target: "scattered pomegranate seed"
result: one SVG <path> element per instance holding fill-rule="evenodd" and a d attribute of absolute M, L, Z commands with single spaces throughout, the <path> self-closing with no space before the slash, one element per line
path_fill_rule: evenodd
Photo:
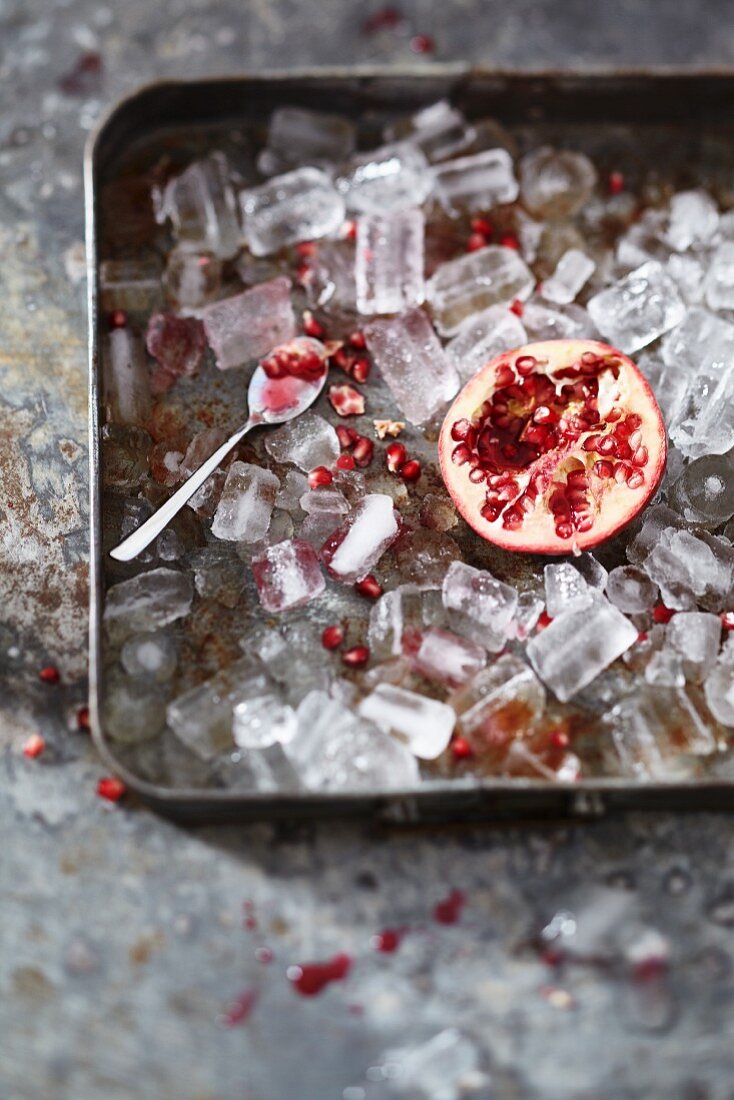
<path fill-rule="evenodd" d="M 522 318 L 524 311 L 524 305 L 522 301 L 518 299 L 514 299 L 510 306 L 510 311 L 520 318 Z"/>
<path fill-rule="evenodd" d="M 39 677 L 43 682 L 51 684 L 58 684 L 61 678 L 59 670 L 56 666 L 47 666 L 40 669 L 39 673 Z"/>
<path fill-rule="evenodd" d="M 328 397 L 330 403 L 338 415 L 344 417 L 364 414 L 365 400 L 363 395 L 351 385 L 347 384 L 329 386 Z"/>
<path fill-rule="evenodd" d="M 616 195 L 622 192 L 625 187 L 625 180 L 623 174 L 619 171 L 613 171 L 609 174 L 608 181 L 608 189 L 610 194 Z"/>
<path fill-rule="evenodd" d="M 514 234 L 508 233 L 500 236 L 499 244 L 504 247 L 519 250 L 519 242 L 517 238 Z"/>
<path fill-rule="evenodd" d="M 637 643 L 642 644 L 648 640 L 648 634 L 644 631 L 639 631 L 637 638 Z"/>
<path fill-rule="evenodd" d="M 387 447 L 385 453 L 387 469 L 396 474 L 407 461 L 407 452 L 405 447 L 402 443 L 394 442 Z"/>
<path fill-rule="evenodd" d="M 555 748 L 564 749 L 568 747 L 570 743 L 570 739 L 568 734 L 565 730 L 559 729 L 552 732 L 549 738 L 550 745 Z"/>
<path fill-rule="evenodd" d="M 287 977 L 296 991 L 305 996 L 313 996 L 318 994 L 329 984 L 335 981 L 343 980 L 349 972 L 352 962 L 351 957 L 345 954 L 338 954 L 326 962 L 306 964 L 289 967 L 286 972 Z"/>
<path fill-rule="evenodd" d="M 721 614 L 720 618 L 721 618 L 722 627 L 727 631 L 734 630 L 734 612 L 729 611 Z"/>
<path fill-rule="evenodd" d="M 493 223 L 488 219 L 484 217 L 473 217 L 470 222 L 471 230 L 484 236 L 485 237 L 490 237 L 493 235 L 494 229 Z"/>
<path fill-rule="evenodd" d="M 322 634 L 322 646 L 328 650 L 333 650 L 339 648 L 344 639 L 344 631 L 340 625 L 332 625 L 325 628 Z"/>
<path fill-rule="evenodd" d="M 337 458 L 336 463 L 337 468 L 344 471 L 350 471 L 354 469 L 356 465 L 354 457 L 350 453 L 344 452 Z"/>
<path fill-rule="evenodd" d="M 325 327 L 316 319 L 311 311 L 307 310 L 302 314 L 303 330 L 307 336 L 320 339 L 325 336 Z"/>
<path fill-rule="evenodd" d="M 35 733 L 30 736 L 26 741 L 22 749 L 23 755 L 31 759 L 35 758 L 42 754 L 45 749 L 46 745 L 45 739 L 39 734 Z"/>
<path fill-rule="evenodd" d="M 308 478 L 308 484 L 311 489 L 315 489 L 319 487 L 325 487 L 331 485 L 333 481 L 333 474 L 324 466 L 319 466 L 310 471 Z"/>
<path fill-rule="evenodd" d="M 354 668 L 361 668 L 365 666 L 369 660 L 370 652 L 368 647 L 363 645 L 357 645 L 345 651 L 342 655 L 342 661 L 347 667 Z"/>
<path fill-rule="evenodd" d="M 359 581 L 355 583 L 355 591 L 360 595 L 366 598 L 375 599 L 381 596 L 383 592 L 383 588 L 373 575 L 370 574 Z"/>
<path fill-rule="evenodd" d="M 473 755 L 472 747 L 466 739 L 462 737 L 455 737 L 451 743 L 451 751 L 455 759 L 460 760 L 467 759 Z"/>
<path fill-rule="evenodd" d="M 405 933 L 406 929 L 384 929 L 383 931 L 371 937 L 370 942 L 370 946 L 376 951 L 383 953 L 394 953 L 398 948 Z"/>
<path fill-rule="evenodd" d="M 101 797 L 112 802 L 118 802 L 127 791 L 126 785 L 121 780 L 116 777 L 103 777 L 98 781 L 97 788 L 97 794 Z"/>
<path fill-rule="evenodd" d="M 112 312 L 109 318 L 109 327 L 113 329 L 126 327 L 128 320 L 126 312 L 122 310 L 117 310 Z"/>
<path fill-rule="evenodd" d="M 307 258 L 316 255 L 319 246 L 313 241 L 303 241 L 295 244 L 295 250 L 297 255 L 303 258 Z"/>
<path fill-rule="evenodd" d="M 313 273 L 311 267 L 306 261 L 297 266 L 295 273 L 296 281 L 300 286 L 305 287 L 312 278 Z"/>
<path fill-rule="evenodd" d="M 433 38 L 428 35 L 419 34 L 413 37 L 410 42 L 410 48 L 412 52 L 420 54 L 432 53 L 435 52 L 435 43 Z"/>
<path fill-rule="evenodd" d="M 472 232 L 467 240 L 465 248 L 466 252 L 470 253 L 485 247 L 488 242 L 486 237 L 480 233 Z"/>
<path fill-rule="evenodd" d="M 662 603 L 660 603 L 653 608 L 652 615 L 655 623 L 664 624 L 670 621 L 670 619 L 676 614 L 675 610 L 667 607 Z"/>
<path fill-rule="evenodd" d="M 446 898 L 438 902 L 434 908 L 433 913 L 434 919 L 438 922 L 444 924 L 453 924 L 457 923 L 466 900 L 463 892 L 457 889 L 453 889 Z"/>
<path fill-rule="evenodd" d="M 342 450 L 350 449 L 360 438 L 359 433 L 353 428 L 343 425 L 337 425 L 335 430 Z"/>
<path fill-rule="evenodd" d="M 354 446 L 352 451 L 352 455 L 357 466 L 364 468 L 371 464 L 374 454 L 374 445 L 373 441 L 366 437 L 360 436 Z"/>
<path fill-rule="evenodd" d="M 356 240 L 357 226 L 355 220 L 349 220 L 344 222 L 341 228 L 341 238 L 347 240 Z"/>
<path fill-rule="evenodd" d="M 540 615 L 537 621 L 536 625 L 536 629 L 540 631 L 546 628 L 553 620 L 548 614 L 546 610 L 543 610 Z"/>
<path fill-rule="evenodd" d="M 351 375 L 357 383 L 365 383 L 368 379 L 371 367 L 370 359 L 363 356 L 358 358 L 353 362 L 351 370 Z"/>
<path fill-rule="evenodd" d="M 360 330 L 355 330 L 348 338 L 348 343 L 354 348 L 358 350 L 366 350 L 366 338 L 364 333 Z"/>
<path fill-rule="evenodd" d="M 89 732 L 90 728 L 90 716 L 88 707 L 84 706 L 79 709 L 77 713 L 77 726 L 80 731 Z"/>
<path fill-rule="evenodd" d="M 410 483 L 415 482 L 421 477 L 422 471 L 420 461 L 413 459 L 405 463 L 400 470 L 400 477 L 405 481 Z"/>

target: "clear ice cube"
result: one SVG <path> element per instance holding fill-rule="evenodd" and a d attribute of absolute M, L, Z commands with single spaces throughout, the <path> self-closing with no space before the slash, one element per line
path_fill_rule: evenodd
<path fill-rule="evenodd" d="M 268 432 L 265 442 L 265 447 L 269 455 L 277 462 L 295 465 L 305 472 L 309 472 L 318 466 L 331 466 L 340 454 L 339 440 L 334 429 L 322 416 L 309 411 L 272 432 Z"/>
<path fill-rule="evenodd" d="M 528 298 L 536 280 L 516 250 L 491 244 L 474 252 L 442 264 L 436 270 L 427 285 L 427 298 L 439 331 L 446 336 L 455 335 L 464 321 L 469 317 L 493 305 L 509 304 L 514 300 Z"/>
<path fill-rule="evenodd" d="M 671 199 L 668 225 L 665 235 L 666 243 L 677 252 L 685 252 L 689 249 L 704 246 L 710 242 L 716 233 L 719 221 L 718 209 L 712 198 L 703 190 L 691 190 L 675 194 Z"/>
<path fill-rule="evenodd" d="M 381 684 L 360 702 L 358 709 L 360 715 L 370 720 L 387 733 L 392 733 L 407 744 L 413 754 L 420 759 L 433 760 L 447 748 L 455 724 L 456 716 L 452 708 L 446 704 L 409 690 L 390 684 Z"/>
<path fill-rule="evenodd" d="M 129 259 L 125 260 L 105 260 L 99 266 L 100 304 L 105 313 L 117 310 L 132 311 L 147 311 L 160 307 L 162 299 L 162 275 L 160 262 L 156 260 L 140 259 Z"/>
<path fill-rule="evenodd" d="M 109 335 L 104 363 L 103 396 L 107 421 L 117 424 L 145 426 L 151 414 L 151 395 L 149 370 L 140 338 L 127 327 L 115 328 Z"/>
<path fill-rule="evenodd" d="M 694 677 L 700 676 L 714 665 L 718 654 L 722 628 L 720 616 L 711 613 L 695 611 L 686 612 L 682 611 L 673 617 L 666 627 L 666 643 L 680 655 L 689 674 Z"/>
<path fill-rule="evenodd" d="M 422 424 L 438 413 L 459 389 L 459 379 L 455 368 L 446 355 L 427 316 L 420 309 L 413 309 L 395 318 L 374 320 L 366 325 L 364 330 L 368 347 L 382 376 L 404 416 L 413 424 Z"/>
<path fill-rule="evenodd" d="M 368 630 L 368 641 L 371 654 L 378 660 L 384 660 L 401 654 L 403 634 L 409 629 L 418 630 L 422 624 L 422 605 L 421 590 L 415 585 L 401 585 L 381 595 L 371 609 Z"/>
<path fill-rule="evenodd" d="M 723 725 L 729 727 L 734 727 L 734 667 L 730 662 L 721 660 L 715 665 L 706 678 L 703 686 L 706 702 L 715 719 Z"/>
<path fill-rule="evenodd" d="M 597 179 L 596 171 L 590 160 L 583 154 L 544 146 L 524 156 L 519 164 L 520 190 L 523 203 L 530 213 L 545 218 L 558 218 L 574 216 L 590 198 Z"/>
<path fill-rule="evenodd" d="M 265 694 L 251 697 L 236 704 L 233 711 L 232 733 L 235 744 L 242 749 L 262 749 L 278 743 L 285 744 L 295 736 L 297 723 L 295 711 L 274 694 Z"/>
<path fill-rule="evenodd" d="M 316 167 L 303 167 L 271 179 L 260 186 L 242 191 L 240 197 L 245 239 L 254 256 L 267 256 L 299 241 L 314 240 L 334 234 L 339 230 L 345 220 L 345 208 L 343 199 L 326 173 Z"/>
<path fill-rule="evenodd" d="M 387 1050 L 384 1055 L 384 1077 L 393 1081 L 397 1091 L 412 1097 L 419 1097 L 428 1100 L 458 1100 L 479 1088 L 477 1095 L 484 1094 L 484 1088 L 488 1083 L 488 1078 L 479 1069 L 479 1052 L 474 1042 L 457 1028 L 451 1027 L 440 1032 L 427 1041 Z"/>
<path fill-rule="evenodd" d="M 355 254 L 356 249 L 354 240 L 335 241 L 328 240 L 319 242 L 315 256 L 310 259 L 306 282 L 306 291 L 310 304 L 315 307 L 321 307 L 329 314 L 356 310 Z"/>
<path fill-rule="evenodd" d="M 581 307 L 573 304 L 552 307 L 532 299 L 524 304 L 522 320 L 529 341 L 536 341 L 552 339 L 598 339 L 599 333 L 587 311 Z"/>
<path fill-rule="evenodd" d="M 178 656 L 176 642 L 171 636 L 161 632 L 148 632 L 134 635 L 125 642 L 120 653 L 120 661 L 126 672 L 132 677 L 139 677 L 163 683 L 171 678 L 177 666 Z"/>
<path fill-rule="evenodd" d="M 702 308 L 690 308 L 681 322 L 662 342 L 661 353 L 669 374 L 686 369 L 690 375 L 686 390 L 678 402 L 669 425 L 670 439 L 686 457 L 699 458 L 706 454 L 723 454 L 734 446 L 734 326 Z"/>
<path fill-rule="evenodd" d="M 446 162 L 434 169 L 434 183 L 436 196 L 447 211 L 452 212 L 462 209 L 487 211 L 497 205 L 514 202 L 518 195 L 519 186 L 515 178 L 512 159 L 506 150 L 497 148 Z"/>
<path fill-rule="evenodd" d="M 192 251 L 177 247 L 169 252 L 164 278 L 164 284 L 168 301 L 182 313 L 196 310 L 217 298 L 221 287 L 222 277 L 222 260 L 212 253 Z"/>
<path fill-rule="evenodd" d="M 297 516 L 302 512 L 300 502 L 303 495 L 309 491 L 309 486 L 307 476 L 298 470 L 290 469 L 281 480 L 281 487 L 275 501 L 276 507 Z"/>
<path fill-rule="evenodd" d="M 189 614 L 193 597 L 193 587 L 191 575 L 164 567 L 160 567 L 112 585 L 106 593 L 103 617 L 107 633 L 113 643 L 120 642 L 134 634 L 156 630 Z"/>
<path fill-rule="evenodd" d="M 675 282 L 682 296 L 688 305 L 696 305 L 702 302 L 704 294 L 704 284 L 707 267 L 702 257 L 697 255 L 675 253 L 666 260 L 666 270 Z"/>
<path fill-rule="evenodd" d="M 276 346 L 296 336 L 296 323 L 290 296 L 291 281 L 284 275 L 228 298 L 202 308 L 201 314 L 209 343 L 215 355 L 216 365 L 222 370 L 243 366 L 263 357 Z"/>
<path fill-rule="evenodd" d="M 668 491 L 668 496 L 672 505 L 688 523 L 715 527 L 734 516 L 734 457 L 730 454 L 718 455 L 708 455 L 690 462 L 683 470 Z"/>
<path fill-rule="evenodd" d="M 711 610 L 721 610 L 734 580 L 734 555 L 728 540 L 718 540 L 702 532 L 697 534 L 667 526 L 659 532 L 657 540 L 642 564 L 645 571 L 659 587 L 665 606 L 679 610 L 693 610 L 697 601 Z"/>
<path fill-rule="evenodd" d="M 355 146 L 355 127 L 351 121 L 339 115 L 297 107 L 288 106 L 275 109 L 270 118 L 266 145 L 258 157 L 258 168 L 266 175 L 273 175 L 303 166 L 323 166 L 338 162 L 350 156 Z"/>
<path fill-rule="evenodd" d="M 510 718 L 513 735 L 522 736 L 531 730 L 544 711 L 546 700 L 546 690 L 531 668 L 515 654 L 505 654 L 475 676 L 466 684 L 451 695 L 449 702 L 458 714 L 458 723 L 460 732 L 490 745 L 498 732 L 504 738 Z"/>
<path fill-rule="evenodd" d="M 460 111 L 453 107 L 445 100 L 441 100 L 422 109 L 407 119 L 402 119 L 386 128 L 384 137 L 387 141 L 406 140 L 419 148 L 431 163 L 440 161 L 468 147 L 474 141 L 475 131 Z"/>
<path fill-rule="evenodd" d="M 688 765 L 682 755 L 706 755 L 712 753 L 716 747 L 713 735 L 700 716 L 683 689 L 656 685 L 642 686 L 634 693 L 621 700 L 607 715 L 605 720 L 611 732 L 612 739 L 619 761 L 625 773 L 641 779 L 662 780 L 686 775 Z"/>
<path fill-rule="evenodd" d="M 421 205 L 431 193 L 433 186 L 433 177 L 425 155 L 418 147 L 406 141 L 386 145 L 354 157 L 344 165 L 336 179 L 336 188 L 345 199 L 348 211 L 355 214 L 382 214 Z"/>
<path fill-rule="evenodd" d="M 226 607 L 234 608 L 238 604 L 247 579 L 246 570 L 240 558 L 235 554 L 230 546 L 214 543 L 195 550 L 189 555 L 189 563 L 194 572 L 194 582 L 197 593 L 204 599 L 212 599 Z"/>
<path fill-rule="evenodd" d="M 148 678 L 122 676 L 116 669 L 106 679 L 102 711 L 105 733 L 116 741 L 128 745 L 149 741 L 159 735 L 165 723 L 165 697 L 160 684 Z"/>
<path fill-rule="evenodd" d="M 344 494 L 338 489 L 326 487 L 307 491 L 300 499 L 300 508 L 308 514 L 315 514 L 328 513 L 340 516 L 349 512 L 350 506 Z"/>
<path fill-rule="evenodd" d="M 212 534 L 217 538 L 232 541 L 253 543 L 262 540 L 267 533 L 276 496 L 280 486 L 279 479 L 272 472 L 252 464 L 236 461 L 230 465 L 212 526 Z"/>
<path fill-rule="evenodd" d="M 486 654 L 483 648 L 475 643 L 449 631 L 436 627 L 431 627 L 420 633 L 416 646 L 411 647 L 410 659 L 415 670 L 428 679 L 445 683 L 454 687 L 467 681 L 486 665 Z"/>
<path fill-rule="evenodd" d="M 594 590 L 575 567 L 569 562 L 546 564 L 544 572 L 546 607 L 548 614 L 552 619 L 565 612 L 578 611 L 590 606 L 594 601 Z"/>
<path fill-rule="evenodd" d="M 627 614 L 636 614 L 644 612 L 654 607 L 659 598 L 659 594 L 657 586 L 644 571 L 634 566 L 618 566 L 609 573 L 606 588 L 606 594 L 611 603 Z"/>
<path fill-rule="evenodd" d="M 555 303 L 568 304 L 573 301 L 595 271 L 596 265 L 593 260 L 583 252 L 577 249 L 569 249 L 560 259 L 553 274 L 543 282 L 542 293 L 544 298 Z"/>
<path fill-rule="evenodd" d="M 588 312 L 601 333 L 624 352 L 629 354 L 642 348 L 680 323 L 685 314 L 685 305 L 674 282 L 658 261 L 649 261 L 626 276 L 614 285 L 603 290 L 590 299 L 587 305 Z"/>
<path fill-rule="evenodd" d="M 492 651 L 497 651 L 502 648 L 517 609 L 518 595 L 514 588 L 496 579 L 490 572 L 477 569 L 460 561 L 453 561 L 446 573 L 442 588 L 442 597 L 445 608 L 460 617 L 472 631 L 470 637 Z M 459 633 L 468 633 L 465 629 Z"/>
<path fill-rule="evenodd" d="M 462 385 L 467 381 L 495 356 L 503 352 L 527 343 L 527 335 L 522 322 L 512 311 L 503 306 L 495 305 L 465 320 L 454 337 L 446 345 L 445 352 L 454 365 Z"/>
<path fill-rule="evenodd" d="M 162 192 L 154 191 L 154 208 L 159 224 L 170 220 L 179 248 L 199 252 L 210 252 L 224 259 L 233 257 L 241 245 L 241 233 L 238 221 L 235 195 L 230 179 L 230 170 L 226 157 L 220 152 L 216 152 L 192 164 L 183 172 L 169 181 Z"/>
<path fill-rule="evenodd" d="M 235 747 L 232 730 L 234 709 L 240 703 L 268 692 L 268 679 L 249 657 L 243 657 L 201 684 L 189 689 L 171 701 L 167 708 L 167 723 L 180 740 L 200 759 L 209 760 Z"/>
<path fill-rule="evenodd" d="M 252 561 L 251 565 L 261 604 L 266 611 L 277 613 L 304 605 L 322 593 L 325 587 L 325 581 L 315 552 L 312 546 L 300 539 L 289 539 L 266 548 L 260 556 Z"/>
<path fill-rule="evenodd" d="M 392 498 L 385 494 L 368 494 L 352 511 L 343 525 L 330 537 L 321 549 L 321 557 L 330 575 L 339 580 L 348 583 L 360 579 L 372 571 L 386 550 L 395 540 L 400 532 Z"/>
<path fill-rule="evenodd" d="M 361 216 L 358 220 L 356 249 L 355 278 L 358 311 L 368 315 L 398 312 L 421 303 L 424 298 L 424 214 L 419 208 L 402 211 Z"/>

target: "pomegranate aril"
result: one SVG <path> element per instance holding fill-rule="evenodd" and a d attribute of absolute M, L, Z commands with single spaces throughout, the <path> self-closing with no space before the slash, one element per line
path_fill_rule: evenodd
<path fill-rule="evenodd" d="M 362 350 L 366 349 L 366 339 L 364 334 L 361 330 L 356 330 L 349 335 L 348 340 L 350 345 L 358 350 Z"/>
<path fill-rule="evenodd" d="M 336 625 L 332 625 L 325 628 L 321 637 L 323 647 L 328 650 L 333 650 L 339 648 L 344 639 L 344 631 L 341 626 Z"/>
<path fill-rule="evenodd" d="M 647 464 L 649 456 L 648 449 L 644 446 L 639 446 L 632 456 L 632 462 L 635 467 L 643 467 Z"/>
<path fill-rule="evenodd" d="M 342 661 L 344 665 L 350 668 L 361 668 L 365 666 L 369 660 L 370 653 L 367 646 L 357 645 L 345 651 L 342 655 Z"/>
<path fill-rule="evenodd" d="M 84 706 L 78 710 L 76 718 L 77 722 L 77 728 L 83 732 L 89 732 L 91 727 L 89 707 Z"/>
<path fill-rule="evenodd" d="M 373 575 L 370 574 L 355 583 L 355 589 L 358 594 L 366 598 L 375 599 L 379 598 L 383 593 L 383 588 Z"/>
<path fill-rule="evenodd" d="M 103 777 L 98 781 L 97 788 L 97 794 L 108 801 L 117 802 L 123 797 L 127 789 L 125 784 L 119 779 L 115 777 Z"/>
<path fill-rule="evenodd" d="M 60 674 L 59 669 L 55 666 L 47 666 L 40 669 L 39 673 L 39 677 L 43 682 L 51 684 L 58 684 L 60 681 Z"/>
<path fill-rule="evenodd" d="M 625 180 L 623 174 L 619 171 L 612 171 L 609 175 L 607 183 L 609 193 L 612 195 L 618 195 L 624 190 L 625 184 Z"/>
<path fill-rule="evenodd" d="M 536 359 L 534 356 L 526 355 L 518 357 L 515 361 L 515 366 L 518 372 L 522 377 L 526 377 L 532 374 L 535 370 L 538 364 Z"/>
<path fill-rule="evenodd" d="M 468 476 L 470 481 L 475 484 L 478 484 L 485 480 L 487 476 L 487 472 L 482 466 L 477 466 L 471 470 Z"/>
<path fill-rule="evenodd" d="M 367 357 L 361 356 L 354 361 L 351 370 L 351 374 L 355 381 L 359 383 L 365 383 L 369 376 L 371 364 Z"/>
<path fill-rule="evenodd" d="M 487 238 L 482 234 L 474 232 L 471 233 L 466 242 L 465 248 L 466 252 L 470 253 L 484 248 L 487 244 Z"/>
<path fill-rule="evenodd" d="M 600 437 L 595 448 L 596 452 L 604 456 L 610 456 L 616 454 L 617 441 L 611 436 Z"/>
<path fill-rule="evenodd" d="M 41 735 L 36 733 L 31 735 L 26 741 L 22 749 L 23 755 L 30 759 L 34 759 L 41 755 L 45 749 L 46 745 L 45 740 Z"/>
<path fill-rule="evenodd" d="M 515 314 L 517 317 L 522 318 L 524 311 L 524 303 L 518 299 L 514 299 L 509 308 L 511 312 Z"/>
<path fill-rule="evenodd" d="M 392 472 L 398 472 L 407 460 L 407 452 L 405 447 L 402 443 L 397 442 L 390 444 L 385 451 L 387 468 Z"/>
<path fill-rule="evenodd" d="M 613 478 L 614 470 L 613 466 L 609 461 L 601 460 L 596 462 L 593 468 L 594 473 L 596 473 L 598 477 L 605 479 Z"/>
<path fill-rule="evenodd" d="M 340 446 L 342 450 L 346 450 L 352 447 L 360 438 L 359 433 L 353 428 L 342 425 L 337 425 L 335 429 Z"/>
<path fill-rule="evenodd" d="M 555 529 L 558 537 L 565 540 L 571 538 L 574 532 L 573 526 L 569 523 L 565 522 L 557 525 Z"/>
<path fill-rule="evenodd" d="M 734 630 L 734 612 L 730 611 L 722 613 L 720 617 L 723 629 L 728 630 L 726 631 Z"/>
<path fill-rule="evenodd" d="M 353 455 L 347 452 L 343 452 L 336 460 L 336 467 L 341 470 L 346 471 L 354 470 L 356 464 Z"/>
<path fill-rule="evenodd" d="M 405 463 L 400 470 L 400 477 L 405 481 L 410 483 L 419 480 L 422 471 L 420 461 L 413 459 Z"/>
<path fill-rule="evenodd" d="M 676 613 L 675 610 L 667 607 L 662 603 L 660 603 L 653 608 L 652 615 L 654 622 L 660 624 L 667 624 Z"/>
<path fill-rule="evenodd" d="M 457 421 L 452 425 L 451 432 L 451 438 L 456 441 L 465 441 L 472 429 L 472 423 L 467 419 L 462 419 Z"/>
<path fill-rule="evenodd" d="M 642 421 L 641 417 L 638 414 L 632 413 L 626 416 L 625 423 L 631 432 L 632 431 L 641 427 Z"/>
<path fill-rule="evenodd" d="M 305 310 L 302 319 L 304 333 L 308 336 L 316 338 L 323 338 L 325 334 L 324 326 L 316 319 L 311 311 Z"/>
<path fill-rule="evenodd" d="M 471 453 L 466 445 L 462 443 L 453 450 L 451 456 L 454 463 L 458 465 L 463 465 L 470 461 L 471 457 Z"/>
<path fill-rule="evenodd" d="M 308 476 L 309 489 L 314 489 L 331 485 L 333 481 L 333 474 L 324 466 L 318 466 L 311 471 Z"/>
<path fill-rule="evenodd" d="M 492 222 L 488 219 L 484 217 L 473 217 L 470 222 L 471 231 L 481 234 L 485 237 L 491 237 L 494 232 L 494 227 Z"/>
<path fill-rule="evenodd" d="M 461 737 L 455 737 L 452 741 L 450 747 L 453 757 L 458 760 L 467 759 L 473 755 L 472 747 L 466 739 Z"/>
<path fill-rule="evenodd" d="M 357 466 L 364 468 L 368 466 L 372 461 L 374 453 L 374 442 L 365 436 L 359 437 L 352 450 L 352 455 Z"/>
<path fill-rule="evenodd" d="M 640 471 L 634 470 L 628 473 L 627 478 L 627 484 L 630 489 L 636 489 L 642 486 L 645 482 L 644 474 Z"/>

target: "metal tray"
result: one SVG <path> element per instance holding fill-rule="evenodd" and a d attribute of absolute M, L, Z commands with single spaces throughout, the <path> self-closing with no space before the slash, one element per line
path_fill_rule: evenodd
<path fill-rule="evenodd" d="M 520 779 L 481 779 L 436 781 L 420 790 L 383 793 L 270 795 L 223 789 L 182 789 L 159 786 L 140 778 L 119 760 L 99 718 L 104 687 L 101 618 L 106 587 L 101 518 L 99 299 L 100 190 L 115 179 L 121 163 L 157 143 L 160 152 L 175 148 L 177 139 L 206 145 L 207 133 L 263 121 L 274 107 L 288 103 L 343 112 L 377 134 L 386 117 L 415 110 L 447 95 L 471 117 L 492 117 L 519 130 L 527 129 L 547 141 L 581 139 L 580 146 L 614 168 L 615 149 L 622 148 L 628 165 L 631 157 L 682 185 L 703 175 L 720 182 L 734 178 L 734 72 L 598 72 L 589 74 L 519 73 L 476 70 L 459 65 L 440 65 L 425 69 L 340 69 L 260 73 L 250 76 L 192 82 L 167 82 L 146 86 L 113 108 L 90 138 L 85 157 L 85 186 L 89 323 L 91 548 L 90 591 L 90 708 L 93 737 L 103 759 L 149 805 L 172 818 L 193 821 L 364 816 L 387 823 L 453 821 L 488 818 L 554 817 L 596 817 L 612 810 L 734 808 L 734 783 L 709 779 L 644 784 L 617 778 L 602 778 L 566 784 Z"/>

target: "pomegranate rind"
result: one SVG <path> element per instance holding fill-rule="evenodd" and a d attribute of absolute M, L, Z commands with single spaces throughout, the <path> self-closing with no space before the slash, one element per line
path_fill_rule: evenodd
<path fill-rule="evenodd" d="M 464 387 L 454 401 L 444 421 L 439 439 L 439 459 L 443 479 L 457 509 L 466 521 L 483 539 L 509 551 L 553 555 L 566 555 L 590 549 L 610 539 L 631 522 L 645 507 L 658 489 L 664 473 L 667 456 L 667 435 L 662 415 L 648 382 L 631 359 L 606 343 L 589 340 L 552 340 L 528 344 L 501 354 L 484 366 Z M 602 485 L 594 485 L 594 503 L 598 505 L 591 528 L 586 531 L 575 531 L 570 538 L 558 537 L 554 516 L 546 501 L 552 490 L 553 472 L 567 459 L 580 458 L 588 470 L 599 456 L 584 454 L 581 447 L 584 436 L 594 434 L 591 429 L 573 445 L 562 446 L 542 456 L 527 469 L 539 471 L 547 488 L 518 528 L 510 529 L 503 525 L 503 515 L 489 521 L 480 512 L 486 500 L 487 485 L 469 480 L 470 464 L 458 465 L 452 457 L 457 444 L 451 433 L 455 424 L 463 419 L 471 421 L 497 388 L 498 372 L 527 355 L 538 360 L 537 372 L 550 375 L 579 361 L 586 351 L 602 358 L 611 357 L 619 363 L 617 404 L 626 415 L 634 413 L 642 419 L 639 428 L 648 456 L 644 469 L 644 482 L 637 488 L 610 479 Z"/>

